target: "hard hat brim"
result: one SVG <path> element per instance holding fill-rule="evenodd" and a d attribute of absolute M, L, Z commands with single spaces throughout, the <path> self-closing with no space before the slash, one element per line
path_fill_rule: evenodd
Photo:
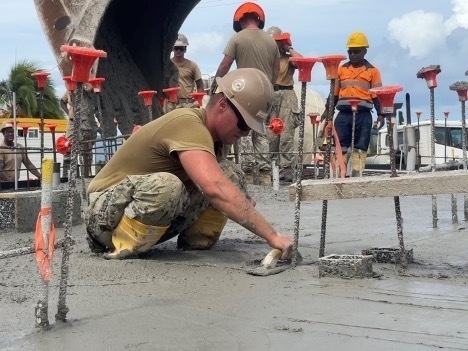
<path fill-rule="evenodd" d="M 291 36 L 290 33 L 286 32 L 282 33 L 281 35 L 277 35 L 273 36 L 274 40 L 277 41 L 286 40 L 290 39 Z"/>

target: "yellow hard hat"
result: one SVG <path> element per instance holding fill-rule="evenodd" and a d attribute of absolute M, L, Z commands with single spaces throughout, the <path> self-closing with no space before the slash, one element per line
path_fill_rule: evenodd
<path fill-rule="evenodd" d="M 362 47 L 369 48 L 369 44 L 367 38 L 365 34 L 361 32 L 353 32 L 349 37 L 346 44 L 347 48 L 351 48 Z"/>

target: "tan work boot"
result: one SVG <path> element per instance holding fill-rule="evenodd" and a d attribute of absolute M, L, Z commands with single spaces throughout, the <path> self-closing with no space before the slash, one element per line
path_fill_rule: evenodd
<path fill-rule="evenodd" d="M 204 250 L 209 249 L 215 245 L 218 240 L 223 229 L 229 218 L 217 210 L 209 208 L 202 212 L 200 216 L 196 221 L 196 222 L 182 232 L 177 239 L 177 248 L 183 250 Z"/>
<path fill-rule="evenodd" d="M 271 186 L 272 182 L 271 175 L 271 171 L 269 170 L 260 170 L 259 173 L 259 185 L 266 186 Z"/>
<path fill-rule="evenodd" d="M 288 167 L 282 169 L 280 179 L 284 181 L 289 183 L 293 182 L 294 175 L 293 172 L 292 168 Z"/>
<path fill-rule="evenodd" d="M 105 254 L 103 258 L 112 259 L 122 259 L 130 257 L 136 254 L 145 252 L 150 250 L 153 245 L 160 239 L 167 229 L 169 227 L 162 227 L 146 225 L 134 219 L 129 218 L 128 216 L 124 215 L 116 228 L 112 236 L 112 242 L 115 248 L 114 252 Z"/>
<path fill-rule="evenodd" d="M 353 152 L 352 157 L 353 164 L 352 165 L 351 176 L 354 177 L 361 177 L 363 172 L 365 168 L 367 152 L 360 150 L 358 150 Z"/>
<path fill-rule="evenodd" d="M 244 171 L 246 183 L 249 184 L 253 184 L 253 172 L 251 171 Z"/>

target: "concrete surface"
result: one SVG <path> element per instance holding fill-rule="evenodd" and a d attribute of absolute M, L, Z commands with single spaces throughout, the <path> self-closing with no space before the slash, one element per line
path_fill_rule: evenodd
<path fill-rule="evenodd" d="M 247 275 L 244 270 L 255 260 L 261 260 L 270 250 L 266 244 L 236 224 L 229 222 L 217 246 L 210 251 L 188 252 L 176 251 L 174 240 L 159 246 L 146 258 L 121 261 L 107 261 L 90 253 L 85 243 L 83 226 L 73 227 L 73 235 L 77 241 L 71 259 L 67 304 L 70 309 L 67 324 L 55 324 L 61 254 L 57 253 L 54 261 L 50 295 L 49 319 L 52 325 L 51 330 L 41 331 L 34 328 L 34 307 L 40 292 L 40 283 L 33 256 L 4 259 L 0 265 L 0 350 L 137 350 L 372 350 L 468 350 L 468 261 L 467 257 L 468 233 L 464 222 L 457 225 L 451 223 L 450 195 L 438 196 L 439 229 L 432 229 L 431 197 L 404 197 L 401 202 L 406 248 L 414 250 L 414 261 L 405 271 L 392 264 L 373 263 L 373 270 L 381 277 L 364 279 L 318 278 L 318 258 L 320 231 L 321 201 L 301 203 L 300 251 L 305 260 L 314 262 L 273 276 L 261 277 Z M 329 201 L 326 254 L 360 255 L 362 249 L 398 246 L 392 198 Z M 258 207 L 282 232 L 293 234 L 294 207 L 284 186 L 277 192 L 261 187 L 251 187 Z M 13 233 L 0 233 L 0 249 L 5 250 L 30 244 L 32 235 Z M 463 196 L 458 196 L 461 210 Z"/>

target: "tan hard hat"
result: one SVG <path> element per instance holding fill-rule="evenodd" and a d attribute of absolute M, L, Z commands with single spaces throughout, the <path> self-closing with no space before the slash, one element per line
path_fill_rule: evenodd
<path fill-rule="evenodd" d="M 180 33 L 179 32 L 176 42 L 175 41 L 174 46 L 187 46 L 189 45 L 187 37 L 184 34 Z"/>
<path fill-rule="evenodd" d="M 265 124 L 269 114 L 273 101 L 274 90 L 270 80 L 263 72 L 255 68 L 241 68 L 230 72 L 221 78 L 219 77 L 216 78 L 217 85 L 224 94 L 234 105 L 240 112 L 248 126 L 253 130 L 262 134 L 266 134 L 266 129 Z"/>
<path fill-rule="evenodd" d="M 290 39 L 290 33 L 284 32 L 278 27 L 274 26 L 268 28 L 267 33 L 271 35 L 273 38 L 273 39 L 277 41 Z"/>
<path fill-rule="evenodd" d="M 0 130 L 3 132 L 4 129 L 10 128 L 14 128 L 13 124 L 12 123 L 8 121 L 4 121 L 1 126 Z"/>

